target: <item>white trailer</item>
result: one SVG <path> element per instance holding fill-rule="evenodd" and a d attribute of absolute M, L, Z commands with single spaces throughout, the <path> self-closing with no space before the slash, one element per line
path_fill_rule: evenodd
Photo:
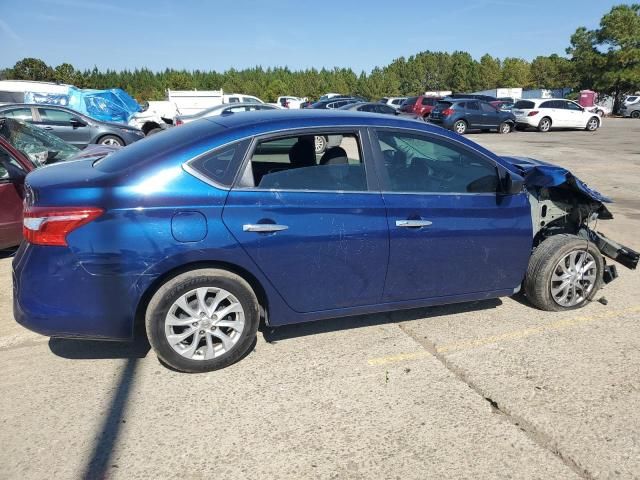
<path fill-rule="evenodd" d="M 496 98 L 507 98 L 518 99 L 522 98 L 523 89 L 519 87 L 515 87 L 513 88 L 500 88 L 492 89 L 481 91 L 473 92 L 473 94 L 481 95 L 485 95 L 492 96 Z"/>
<path fill-rule="evenodd" d="M 180 115 L 190 115 L 198 113 L 204 110 L 224 103 L 224 95 L 222 90 L 213 90 L 209 91 L 197 90 L 172 90 L 168 89 L 166 92 L 166 100 L 174 104 Z"/>

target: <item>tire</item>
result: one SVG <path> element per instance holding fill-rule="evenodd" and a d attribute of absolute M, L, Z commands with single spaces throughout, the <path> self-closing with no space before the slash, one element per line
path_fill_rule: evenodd
<path fill-rule="evenodd" d="M 454 123 L 452 127 L 453 131 L 454 131 L 459 134 L 462 135 L 466 132 L 467 128 L 467 122 L 463 120 L 459 120 Z"/>
<path fill-rule="evenodd" d="M 531 256 L 524 282 L 524 293 L 532 304 L 539 309 L 547 311 L 562 311 L 580 308 L 593 299 L 602 285 L 602 278 L 604 267 L 604 261 L 596 246 L 574 235 L 563 234 L 550 237 L 538 245 Z M 571 259 L 574 253 L 577 265 L 587 266 L 593 262 L 591 267 L 581 274 L 576 269 L 571 270 Z M 566 280 L 558 280 L 563 275 L 570 275 Z M 570 283 L 565 288 L 561 288 L 565 281 Z"/>
<path fill-rule="evenodd" d="M 97 143 L 101 145 L 114 146 L 118 146 L 122 147 L 125 146 L 125 143 L 121 138 L 114 135 L 106 135 L 102 137 L 101 137 Z"/>
<path fill-rule="evenodd" d="M 181 274 L 169 280 L 157 290 L 151 299 L 146 311 L 145 324 L 148 340 L 160 360 L 173 369 L 189 373 L 207 372 L 227 367 L 245 356 L 251 348 L 255 339 L 260 317 L 258 300 L 250 285 L 241 277 L 228 271 L 217 269 L 200 269 Z M 202 300 L 208 308 L 215 306 L 215 313 L 229 308 L 228 314 L 216 318 L 210 310 L 207 315 L 202 313 Z M 175 335 L 174 342 L 170 342 L 169 335 Z M 172 325 L 166 322 L 172 319 L 176 323 Z M 183 309 L 179 304 L 185 305 L 190 311 Z M 204 292 L 204 296 L 200 297 L 200 292 Z"/>
<path fill-rule="evenodd" d="M 631 112 L 630 117 L 636 119 L 640 118 L 640 110 L 636 110 Z"/>
<path fill-rule="evenodd" d="M 157 133 L 161 132 L 163 130 L 160 128 L 153 128 L 147 132 L 145 136 L 150 136 Z"/>
<path fill-rule="evenodd" d="M 324 153 L 327 147 L 327 138 L 323 136 L 315 136 L 314 141 L 315 152 L 316 154 L 320 154 Z"/>
<path fill-rule="evenodd" d="M 538 125 L 538 131 L 545 133 L 549 131 L 551 128 L 552 122 L 550 118 L 549 117 L 545 117 L 540 120 L 540 121 Z"/>
<path fill-rule="evenodd" d="M 588 121 L 585 130 L 593 132 L 599 128 L 600 121 L 598 117 L 591 117 Z"/>
<path fill-rule="evenodd" d="M 513 126 L 511 123 L 507 122 L 502 122 L 499 127 L 498 129 L 498 133 L 502 134 L 506 134 L 511 133 Z"/>

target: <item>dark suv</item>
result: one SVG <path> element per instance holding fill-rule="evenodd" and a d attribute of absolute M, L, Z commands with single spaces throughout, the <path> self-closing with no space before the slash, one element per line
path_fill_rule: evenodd
<path fill-rule="evenodd" d="M 429 116 L 433 108 L 442 97 L 426 96 L 422 95 L 420 96 L 415 96 L 407 98 L 402 104 L 398 110 L 402 113 L 414 114 L 425 119 Z"/>
<path fill-rule="evenodd" d="M 457 99 L 447 98 L 438 102 L 431 113 L 428 120 L 433 123 L 455 131 L 460 134 L 464 134 L 469 129 L 479 129 L 485 131 L 496 129 L 500 133 L 510 133 L 515 125 L 515 116 L 509 111 L 502 111 L 497 109 L 487 102 L 480 100 L 465 98 L 467 99 Z"/>

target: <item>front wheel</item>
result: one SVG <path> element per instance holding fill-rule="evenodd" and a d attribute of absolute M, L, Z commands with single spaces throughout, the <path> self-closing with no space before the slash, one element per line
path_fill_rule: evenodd
<path fill-rule="evenodd" d="M 640 110 L 636 110 L 630 113 L 631 118 L 637 119 L 640 118 Z"/>
<path fill-rule="evenodd" d="M 125 145 L 125 142 L 120 138 L 116 136 L 112 135 L 106 135 L 100 139 L 98 143 L 101 145 L 112 146 L 121 147 Z"/>
<path fill-rule="evenodd" d="M 563 234 L 550 237 L 538 245 L 531 256 L 524 282 L 524 292 L 531 303 L 539 309 L 549 311 L 560 311 L 580 308 L 590 301 L 601 287 L 604 267 L 604 261 L 601 254 L 594 244 L 574 235 Z"/>
<path fill-rule="evenodd" d="M 463 120 L 459 120 L 455 122 L 453 126 L 453 130 L 457 133 L 461 135 L 465 133 L 467 129 L 467 125 L 465 121 Z"/>
<path fill-rule="evenodd" d="M 596 117 L 591 117 L 587 123 L 586 128 L 587 131 L 596 131 L 599 126 L 599 119 Z"/>
<path fill-rule="evenodd" d="M 498 132 L 501 134 L 507 134 L 511 132 L 512 130 L 512 124 L 508 122 L 502 122 L 499 127 Z"/>
<path fill-rule="evenodd" d="M 161 361 L 179 371 L 193 373 L 210 371 L 226 367 L 239 360 L 250 350 L 255 339 L 259 321 L 259 309 L 256 297 L 249 284 L 239 276 L 225 270 L 213 269 L 200 269 L 178 275 L 160 287 L 151 299 L 146 311 L 145 324 L 149 342 Z"/>

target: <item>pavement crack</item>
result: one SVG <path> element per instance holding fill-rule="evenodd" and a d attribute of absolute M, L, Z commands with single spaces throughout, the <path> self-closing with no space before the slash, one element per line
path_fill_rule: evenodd
<path fill-rule="evenodd" d="M 415 336 L 403 323 L 397 323 L 398 328 L 433 356 L 460 381 L 464 383 L 483 399 L 489 403 L 493 412 L 502 416 L 526 435 L 538 446 L 549 451 L 580 477 L 586 480 L 592 480 L 596 477 L 586 469 L 582 467 L 569 455 L 561 451 L 559 447 L 552 437 L 527 420 L 511 411 L 503 405 L 502 406 L 478 385 L 470 379 L 466 372 L 449 361 L 444 353 L 438 351 L 435 343 L 431 341 L 426 337 Z"/>

